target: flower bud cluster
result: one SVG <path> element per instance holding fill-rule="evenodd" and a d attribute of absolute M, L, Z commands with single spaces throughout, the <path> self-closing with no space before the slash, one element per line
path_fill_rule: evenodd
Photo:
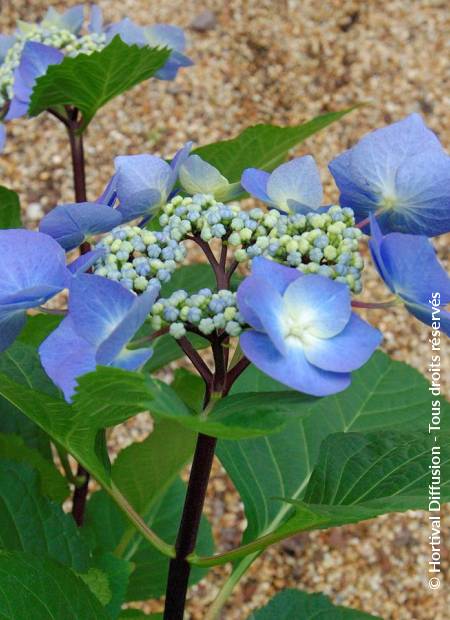
<path fill-rule="evenodd" d="M 151 314 L 152 325 L 155 330 L 168 326 L 172 336 L 179 338 L 183 337 L 190 328 L 194 328 L 199 332 L 207 336 L 215 332 L 225 333 L 233 337 L 239 336 L 245 326 L 245 322 L 237 307 L 236 294 L 228 290 L 221 290 L 214 292 L 207 288 L 199 290 L 196 294 L 190 295 L 184 290 L 175 291 L 169 298 L 160 298 L 153 306 Z"/>
<path fill-rule="evenodd" d="M 183 261 L 186 255 L 186 249 L 176 241 L 170 238 L 166 232 L 155 232 L 143 229 L 136 226 L 119 226 L 107 235 L 97 244 L 96 249 L 104 249 L 105 253 L 95 264 L 93 269 L 95 274 L 117 281 L 136 293 L 142 293 L 150 286 L 167 282 L 179 263 Z"/>
<path fill-rule="evenodd" d="M 267 212 L 257 208 L 245 212 L 236 204 L 222 204 L 209 195 L 198 194 L 187 198 L 177 196 L 163 207 L 160 223 L 172 240 L 181 241 L 190 235 L 198 235 L 205 243 L 217 238 L 225 242 L 234 250 L 234 259 L 241 263 L 261 255 L 298 269 L 305 273 L 316 273 L 346 283 L 353 292 L 358 293 L 362 290 L 361 275 L 364 262 L 358 249 L 362 232 L 354 226 L 354 215 L 351 209 L 332 206 L 324 213 L 313 212 L 306 214 L 283 214 L 274 209 Z"/>
<path fill-rule="evenodd" d="M 77 36 L 67 30 L 52 26 L 21 24 L 14 43 L 8 51 L 4 60 L 0 67 L 0 107 L 13 98 L 14 72 L 19 64 L 24 46 L 29 40 L 57 48 L 70 56 L 75 56 L 80 53 L 88 54 L 103 49 L 106 43 L 106 35 L 102 33 L 92 33 L 81 36 Z"/>

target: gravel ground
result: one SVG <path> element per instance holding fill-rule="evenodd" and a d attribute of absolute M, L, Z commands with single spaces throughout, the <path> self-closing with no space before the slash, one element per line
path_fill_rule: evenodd
<path fill-rule="evenodd" d="M 199 1 L 162 0 L 156 4 L 145 0 L 107 0 L 100 2 L 108 19 L 117 19 L 126 15 L 143 24 L 157 21 L 177 24 L 189 30 L 190 54 L 197 64 L 172 83 L 150 81 L 108 105 L 91 126 L 87 140 L 88 184 L 91 199 L 100 193 L 111 172 L 114 155 L 149 151 L 169 157 L 187 138 L 202 144 L 235 135 L 246 126 L 258 122 L 293 124 L 362 100 L 369 104 L 299 147 L 296 154 L 313 153 L 321 166 L 329 200 L 337 196 L 325 163 L 368 131 L 417 110 L 450 148 L 450 38 L 450 14 L 446 0 L 370 0 L 363 2 L 342 0 L 320 3 L 309 0 L 259 0 Z M 364 524 L 297 537 L 264 553 L 237 588 L 222 618 L 240 620 L 267 601 L 273 593 L 288 586 L 324 592 L 341 604 L 357 607 L 390 620 L 445 620 L 449 618 L 450 594 L 448 582 L 434 593 L 425 587 L 428 556 L 426 514 L 418 512 L 380 518 Z M 4 158 L 0 158 L 0 181 L 20 191 L 26 219 L 31 226 L 57 201 L 73 199 L 67 146 L 63 131 L 51 118 L 18 122 L 9 127 L 10 138 Z M 385 333 L 384 348 L 396 358 L 410 362 L 425 374 L 429 355 L 428 330 L 399 311 L 391 315 L 372 313 L 371 318 Z M 236 540 L 242 511 L 234 491 L 216 464 L 207 509 L 216 520 L 215 530 L 220 542 Z M 0 32 L 10 30 L 17 18 L 32 20 L 41 15 L 49 3 L 38 0 L 1 1 Z M 219 568 L 193 590 L 189 604 L 189 618 L 202 619 L 202 608 L 212 601 L 228 570 Z M 115 437 L 123 444 L 130 434 L 138 438 L 149 426 L 145 414 Z M 365 296 L 382 298 L 386 294 L 371 268 L 367 270 Z M 444 387 L 449 391 L 450 347 L 444 354 Z M 446 238 L 435 243 L 442 260 L 449 266 Z M 443 539 L 450 537 L 450 511 L 445 510 Z M 75 2 L 50 3 L 57 8 L 66 8 Z M 146 609 L 160 609 L 160 604 L 151 604 Z M 444 574 L 448 566 L 448 557 L 444 557 Z"/>

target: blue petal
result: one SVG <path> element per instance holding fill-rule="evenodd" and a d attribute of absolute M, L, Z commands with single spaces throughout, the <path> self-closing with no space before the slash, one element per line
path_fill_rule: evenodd
<path fill-rule="evenodd" d="M 405 303 L 406 307 L 410 313 L 423 323 L 432 326 L 433 322 L 437 325 L 439 325 L 439 330 L 450 337 L 450 313 L 441 307 L 438 313 L 433 308 L 430 303 Z"/>
<path fill-rule="evenodd" d="M 239 287 L 237 293 L 237 301 L 239 310 L 243 315 L 248 324 L 252 325 L 255 329 L 262 330 L 263 327 L 258 315 L 254 310 L 253 305 L 249 305 L 246 301 L 245 291 L 247 286 L 246 282 L 254 277 L 268 281 L 273 288 L 282 296 L 288 285 L 302 276 L 301 272 L 295 269 L 284 266 L 263 257 L 257 257 L 252 261 L 251 270 L 251 276 L 245 279 Z"/>
<path fill-rule="evenodd" d="M 383 238 L 380 248 L 380 254 L 382 262 L 391 282 L 396 294 L 409 301 L 414 301 L 426 303 L 433 292 L 440 292 L 441 298 L 444 305 L 450 302 L 450 279 L 438 260 L 433 246 L 427 238 L 415 235 L 404 235 L 400 233 L 392 233 Z"/>
<path fill-rule="evenodd" d="M 119 22 L 110 26 L 106 29 L 107 41 L 110 42 L 115 36 L 119 35 L 123 42 L 129 45 L 133 45 L 134 44 L 142 46 L 146 45 L 147 41 L 144 30 L 143 28 L 137 25 L 128 18 L 125 18 Z"/>
<path fill-rule="evenodd" d="M 332 338 L 324 339 L 309 337 L 304 342 L 304 350 L 307 360 L 314 365 L 321 369 L 336 372 L 349 372 L 357 369 L 367 362 L 382 340 L 382 334 L 353 313 L 344 330 Z"/>
<path fill-rule="evenodd" d="M 160 24 L 153 24 L 155 25 L 145 27 L 144 30 L 148 44 L 153 47 L 167 47 L 178 52 L 184 52 L 186 45 L 186 39 L 184 31 L 180 28 L 172 25 Z"/>
<path fill-rule="evenodd" d="M 103 16 L 101 7 L 98 5 L 91 5 L 90 10 L 90 19 L 88 27 L 89 32 L 94 33 L 99 33 L 99 34 L 103 32 Z"/>
<path fill-rule="evenodd" d="M 103 192 L 96 202 L 99 203 L 105 204 L 111 207 L 113 206 L 117 198 L 116 185 L 116 175 L 113 175 L 108 182 Z"/>
<path fill-rule="evenodd" d="M 123 349 L 110 365 L 116 367 L 131 371 L 141 368 L 151 357 L 153 353 L 153 349 L 149 348 L 150 349 L 143 349 L 131 350 Z"/>
<path fill-rule="evenodd" d="M 4 149 L 4 148 L 6 141 L 6 129 L 4 124 L 2 123 L 0 123 L 0 151 L 1 153 Z"/>
<path fill-rule="evenodd" d="M 272 202 L 276 204 L 277 208 L 285 212 L 309 210 L 314 210 L 320 207 L 323 196 L 322 185 L 318 168 L 313 158 L 309 156 L 299 157 L 281 165 L 273 171 L 268 180 L 267 185 L 267 193 Z"/>
<path fill-rule="evenodd" d="M 124 222 L 128 221 L 142 215 L 151 213 L 165 202 L 173 186 L 173 171 L 169 164 L 158 157 L 147 154 L 142 155 L 122 156 L 115 158 L 116 176 L 116 189 L 120 204 L 118 209 L 122 216 Z"/>
<path fill-rule="evenodd" d="M 182 164 L 179 169 L 179 179 L 182 186 L 187 192 L 193 195 L 197 193 L 212 194 L 216 199 L 221 200 L 227 196 L 230 186 L 229 181 L 220 173 L 218 169 L 194 154 L 189 156 Z"/>
<path fill-rule="evenodd" d="M 26 321 L 26 313 L 23 311 L 14 311 L 0 310 L 0 352 L 1 352 L 8 348 L 15 340 L 24 326 Z"/>
<path fill-rule="evenodd" d="M 117 282 L 96 275 L 82 274 L 72 280 L 69 289 L 69 311 L 76 332 L 91 344 L 97 348 L 110 336 L 127 315 L 137 297 Z"/>
<path fill-rule="evenodd" d="M 71 317 L 67 316 L 41 345 L 39 351 L 42 365 L 47 374 L 58 387 L 62 390 L 67 401 L 70 402 L 77 384 L 77 378 L 89 372 L 94 371 L 96 367 L 95 354 L 95 348 L 83 339 L 75 330 Z"/>
<path fill-rule="evenodd" d="M 61 290 L 60 286 L 49 285 L 45 284 L 39 284 L 41 285 L 32 286 L 27 288 L 23 288 L 10 294 L 7 294 L 1 297 L 0 311 L 5 310 L 15 310 L 32 308 L 44 304 L 49 299 L 57 294 Z"/>
<path fill-rule="evenodd" d="M 292 316 L 297 316 L 300 323 L 309 333 L 318 338 L 329 338 L 341 332 L 347 324 L 351 315 L 351 306 L 350 293 L 346 284 L 334 281 L 321 275 L 309 274 L 298 279 L 287 287 L 283 297 L 285 304 L 285 310 Z"/>
<path fill-rule="evenodd" d="M 58 64 L 63 61 L 64 56 L 60 51 L 50 46 L 28 40 L 23 49 L 19 66 L 16 69 L 14 75 L 14 97 L 5 119 L 10 120 L 24 114 L 24 104 L 27 104 L 27 109 L 34 86 L 38 77 L 44 75 L 50 65 Z"/>
<path fill-rule="evenodd" d="M 159 286 L 148 290 L 143 294 L 139 296 L 135 296 L 132 304 L 129 310 L 119 323 L 117 323 L 113 332 L 101 344 L 98 349 L 96 357 L 98 364 L 102 365 L 110 363 L 118 357 L 125 346 L 132 338 L 147 318 L 159 292 Z"/>
<path fill-rule="evenodd" d="M 268 337 L 264 334 L 250 330 L 243 333 L 240 338 L 240 345 L 245 355 L 257 368 L 278 381 L 296 390 L 316 396 L 325 396 L 339 392 L 347 388 L 350 383 L 350 375 L 346 373 L 337 373 L 321 370 L 308 362 L 301 347 L 290 349 L 285 357 L 278 352 Z"/>
<path fill-rule="evenodd" d="M 382 234 L 376 218 L 372 213 L 370 216 L 370 225 L 371 237 L 369 240 L 369 246 L 373 260 L 378 272 L 390 290 L 394 293 L 394 285 L 391 279 L 390 275 L 385 266 L 381 254 L 381 245 L 384 238 Z"/>
<path fill-rule="evenodd" d="M 170 166 L 172 170 L 172 181 L 174 185 L 177 180 L 180 166 L 184 163 L 189 156 L 191 150 L 194 142 L 189 141 L 180 149 L 179 149 L 170 163 Z"/>
<path fill-rule="evenodd" d="M 167 81 L 175 79 L 178 71 L 180 68 L 192 66 L 193 62 L 186 56 L 174 50 L 170 55 L 164 66 L 155 73 L 155 77 L 158 79 Z"/>
<path fill-rule="evenodd" d="M 64 249 L 69 250 L 73 249 L 81 244 L 87 236 L 107 232 L 111 230 L 122 222 L 122 218 L 119 212 L 103 204 L 85 202 L 79 203 L 60 205 L 51 211 L 42 219 L 39 229 L 40 231 L 53 237 Z"/>
<path fill-rule="evenodd" d="M 262 201 L 274 207 L 274 204 L 269 197 L 267 193 L 267 185 L 270 175 L 268 172 L 254 168 L 248 168 L 243 173 L 241 180 L 241 184 L 244 189 L 253 196 Z"/>
<path fill-rule="evenodd" d="M 61 16 L 52 6 L 47 11 L 47 13 L 42 22 L 42 26 L 46 27 L 51 26 L 55 26 L 60 29 L 64 29 L 76 34 L 80 31 L 83 24 L 84 16 L 84 5 L 77 5 L 65 11 Z"/>
<path fill-rule="evenodd" d="M 0 262 L 0 305 L 4 298 L 16 294 L 38 287 L 47 286 L 49 291 L 53 290 L 58 291 L 66 287 L 71 277 L 66 267 L 64 250 L 50 237 L 41 233 L 32 231 L 11 229 L 0 231 L 0 254 L 3 258 Z M 42 303 L 43 299 L 39 298 L 38 303 Z"/>
<path fill-rule="evenodd" d="M 238 303 L 239 309 L 247 323 L 253 327 L 268 334 L 272 342 L 279 352 L 284 354 L 286 350 L 286 345 L 284 337 L 283 322 L 283 298 L 270 283 L 270 281 L 254 276 L 245 279 L 240 286 L 238 292 Z"/>
<path fill-rule="evenodd" d="M 67 266 L 68 269 L 72 274 L 77 275 L 85 272 L 100 258 L 106 254 L 106 248 L 103 247 L 93 250 L 81 255 L 75 260 Z"/>

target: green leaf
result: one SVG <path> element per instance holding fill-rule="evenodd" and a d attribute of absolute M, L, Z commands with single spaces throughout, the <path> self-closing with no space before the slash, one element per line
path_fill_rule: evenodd
<path fill-rule="evenodd" d="M 201 377 L 191 372 L 184 368 L 177 368 L 174 374 L 174 379 L 171 386 L 182 400 L 191 409 L 196 413 L 200 412 L 203 408 L 205 393 L 205 384 Z"/>
<path fill-rule="evenodd" d="M 107 575 L 98 568 L 92 567 L 84 574 L 79 574 L 79 576 L 88 587 L 93 594 L 94 594 L 104 608 L 108 604 L 112 597 L 109 581 Z"/>
<path fill-rule="evenodd" d="M 97 599 L 79 577 L 74 574 L 71 570 L 50 559 L 17 552 L 0 552 L 0 619 L 5 620 L 27 620 L 31 617 L 35 620 L 108 620 L 106 613 Z"/>
<path fill-rule="evenodd" d="M 69 496 L 69 490 L 67 482 L 55 467 L 52 462 L 45 458 L 35 449 L 28 447 L 20 436 L 0 434 L 0 458 L 11 461 L 26 463 L 39 472 L 40 486 L 41 493 L 47 496 L 57 502 L 61 503 Z"/>
<path fill-rule="evenodd" d="M 264 607 L 256 611 L 249 616 L 247 620 L 296 620 L 301 618 L 305 620 L 312 620 L 313 618 L 319 620 L 381 620 L 381 619 L 358 610 L 346 608 L 341 606 L 335 606 L 330 599 L 322 594 L 311 594 L 293 589 L 286 589 L 279 593 Z"/>
<path fill-rule="evenodd" d="M 63 316 L 57 315 L 39 314 L 32 316 L 28 316 L 25 326 L 19 336 L 18 341 L 37 348 L 50 333 L 56 329 L 63 318 Z"/>
<path fill-rule="evenodd" d="M 137 609 L 127 609 L 122 611 L 119 620 L 163 620 L 163 613 L 153 613 L 149 615 Z"/>
<path fill-rule="evenodd" d="M 112 554 L 107 553 L 96 559 L 96 566 L 100 568 L 107 575 L 111 596 L 104 607 L 111 618 L 117 618 L 121 611 L 121 607 L 126 595 L 128 585 L 129 577 L 132 572 L 133 568 L 132 564 Z"/>
<path fill-rule="evenodd" d="M 319 116 L 308 122 L 293 127 L 280 127 L 273 125 L 261 124 L 247 128 L 240 134 L 236 138 L 211 144 L 198 148 L 194 152 L 213 165 L 232 183 L 239 183 L 244 169 L 252 167 L 271 171 L 285 160 L 289 150 L 309 137 L 334 122 L 339 120 L 355 108 L 353 107 L 342 111 L 329 113 Z"/>
<path fill-rule="evenodd" d="M 0 229 L 20 228 L 22 226 L 19 196 L 16 192 L 10 190 L 3 186 L 0 186 Z"/>
<path fill-rule="evenodd" d="M 0 548 L 12 551 L 22 551 L 37 555 L 46 555 L 80 572 L 87 570 L 90 561 L 87 547 L 80 538 L 78 530 L 71 516 L 64 513 L 60 507 L 40 494 L 37 474 L 29 466 L 9 461 L 0 461 L 0 498 L 2 518 L 0 520 Z"/>
<path fill-rule="evenodd" d="M 394 361 L 382 352 L 376 352 L 368 363 L 352 375 L 352 385 L 342 393 L 319 399 L 312 405 L 310 415 L 290 422 L 282 431 L 274 435 L 242 441 L 219 441 L 217 454 L 234 483 L 244 503 L 248 526 L 242 542 L 247 543 L 259 536 L 269 534 L 286 521 L 292 513 L 292 506 L 272 498 L 289 497 L 295 499 L 302 498 L 319 455 L 320 445 L 328 435 L 339 432 L 362 432 L 384 430 L 402 430 L 406 425 L 409 431 L 428 429 L 429 407 L 429 385 L 419 372 L 403 363 Z M 234 387 L 234 392 L 245 393 L 250 391 L 286 389 L 251 366 L 239 379 Z M 239 562 L 235 570 L 243 570 L 244 563 L 249 566 L 258 553 Z M 442 401 L 442 416 L 450 415 L 449 404 Z"/>
<path fill-rule="evenodd" d="M 216 437 L 225 438 L 247 438 L 277 432 L 293 417 L 308 415 L 311 410 L 312 399 L 292 390 L 277 393 L 275 402 L 271 391 L 261 394 L 248 393 L 240 397 L 231 396 L 219 401 L 207 417 L 196 415 L 179 397 L 173 388 L 162 382 L 137 373 L 133 373 L 114 368 L 104 367 L 79 379 L 79 388 L 74 401 L 76 408 L 87 415 L 92 406 L 97 409 L 107 409 L 112 416 L 121 412 L 129 417 L 141 411 L 149 410 L 152 414 L 163 419 L 172 420 L 189 429 Z"/>
<path fill-rule="evenodd" d="M 214 289 L 216 285 L 214 273 L 210 265 L 206 263 L 196 263 L 198 264 L 185 265 L 176 269 L 171 278 L 161 289 L 161 297 L 167 297 L 177 290 L 184 289 L 190 294 L 196 293 L 199 289 L 204 288 Z"/>
<path fill-rule="evenodd" d="M 4 373 L 18 385 L 38 390 L 51 395 L 58 395 L 57 391 L 43 370 L 37 353 L 33 346 L 16 341 L 7 351 L 0 354 L 0 373 Z M 38 449 L 43 456 L 51 460 L 51 454 L 48 435 L 29 419 L 12 403 L 4 398 L 0 397 L 0 432 L 20 434 L 25 442 L 29 447 Z"/>
<path fill-rule="evenodd" d="M 68 105 L 78 108 L 83 114 L 83 129 L 85 129 L 98 110 L 112 99 L 152 76 L 165 64 L 170 54 L 170 50 L 160 48 L 140 47 L 126 44 L 117 36 L 102 50 L 89 55 L 81 54 L 75 57 L 66 57 L 61 64 L 50 66 L 45 75 L 38 79 L 32 94 L 29 112 L 30 116 L 35 116 L 49 108 Z"/>

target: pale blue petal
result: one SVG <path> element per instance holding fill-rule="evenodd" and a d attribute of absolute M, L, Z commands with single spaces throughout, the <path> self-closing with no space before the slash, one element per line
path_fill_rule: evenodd
<path fill-rule="evenodd" d="M 383 238 L 380 248 L 380 254 L 385 270 L 389 275 L 390 280 L 395 291 L 399 296 L 408 300 L 426 303 L 433 292 L 440 292 L 441 298 L 444 305 L 450 302 L 450 279 L 438 260 L 434 248 L 429 240 L 425 237 L 414 235 L 404 235 L 400 233 L 392 233 Z"/>
<path fill-rule="evenodd" d="M 0 230 L 0 254 L 3 258 L 0 262 L 0 304 L 3 297 L 12 295 L 21 291 L 44 285 L 59 291 L 66 287 L 71 276 L 66 267 L 64 251 L 58 243 L 50 237 L 41 233 L 20 229 Z"/>
<path fill-rule="evenodd" d="M 148 290 L 143 294 L 139 296 L 134 296 L 133 302 L 125 316 L 116 325 L 114 329 L 100 345 L 97 352 L 96 358 L 98 364 L 103 365 L 108 364 L 117 357 L 125 346 L 132 338 L 148 317 L 151 309 L 159 293 L 159 286 Z M 115 303 L 113 299 L 111 303 Z"/>
<path fill-rule="evenodd" d="M 173 186 L 178 178 L 179 168 L 186 160 L 188 158 L 194 142 L 189 141 L 180 149 L 179 149 L 170 163 L 170 166 L 172 170 L 172 175 L 171 182 Z"/>
<path fill-rule="evenodd" d="M 137 297 L 117 282 L 96 275 L 82 274 L 72 280 L 69 290 L 69 313 L 72 318 L 74 327 L 77 333 L 97 348 L 108 338 L 127 315 Z"/>
<path fill-rule="evenodd" d="M 322 370 L 309 363 L 300 347 L 289 349 L 286 357 L 280 354 L 266 335 L 255 331 L 249 330 L 240 335 L 240 345 L 246 357 L 258 368 L 269 376 L 295 390 L 316 396 L 325 396 L 342 391 L 350 385 L 350 375 L 346 373 L 335 373 Z"/>
<path fill-rule="evenodd" d="M 322 185 L 318 168 L 313 158 L 309 156 L 299 157 L 281 165 L 273 171 L 268 180 L 267 185 L 267 193 L 272 202 L 276 204 L 277 208 L 283 211 L 289 212 L 291 211 L 314 210 L 320 207 L 323 197 Z"/>
<path fill-rule="evenodd" d="M 199 193 L 207 194 L 211 194 L 218 200 L 224 199 L 228 192 L 230 184 L 226 178 L 220 173 L 218 169 L 194 154 L 189 156 L 182 164 L 179 169 L 179 179 L 182 186 L 186 191 L 192 195 Z"/>
<path fill-rule="evenodd" d="M 267 193 L 267 185 L 270 175 L 268 172 L 254 168 L 248 168 L 243 173 L 241 180 L 242 187 L 250 194 L 260 200 L 274 207 L 273 201 L 269 197 Z"/>
<path fill-rule="evenodd" d="M 122 156 L 115 158 L 116 176 L 115 185 L 120 204 L 118 209 L 125 222 L 145 214 L 149 214 L 165 203 L 173 186 L 173 171 L 169 164 L 158 157 L 147 154 L 142 155 Z"/>
<path fill-rule="evenodd" d="M 42 22 L 43 27 L 55 26 L 61 29 L 64 29 L 76 34 L 80 31 L 83 24 L 84 16 L 84 5 L 77 5 L 65 11 L 63 14 L 59 14 L 53 7 L 49 8 L 45 17 Z"/>
<path fill-rule="evenodd" d="M 298 279 L 288 286 L 284 294 L 285 310 L 293 317 L 297 317 L 300 325 L 310 334 L 319 338 L 330 338 L 341 332 L 349 321 L 351 313 L 351 305 L 350 294 L 347 284 L 337 282 L 323 276 L 312 274 L 308 274 Z"/>
<path fill-rule="evenodd" d="M 13 35 L 0 35 L 0 64 L 2 64 L 5 58 L 7 53 L 12 46 L 15 42 L 17 38 Z"/>
<path fill-rule="evenodd" d="M 382 340 L 382 334 L 359 317 L 353 313 L 344 330 L 332 338 L 321 339 L 310 336 L 306 338 L 303 344 L 305 355 L 309 362 L 321 369 L 336 372 L 348 372 L 356 370 L 366 363 Z"/>
<path fill-rule="evenodd" d="M 94 33 L 103 33 L 103 16 L 101 7 L 98 5 L 91 5 L 90 10 L 90 19 L 88 27 L 89 32 Z"/>
<path fill-rule="evenodd" d="M 95 262 L 106 254 L 106 248 L 102 247 L 97 249 L 93 250 L 81 255 L 66 267 L 73 275 L 77 275 L 85 272 L 90 269 Z"/>
<path fill-rule="evenodd" d="M 82 202 L 62 205 L 57 206 L 42 219 L 39 229 L 40 231 L 53 237 L 64 249 L 69 250 L 73 249 L 83 243 L 87 236 L 93 235 L 110 231 L 122 222 L 122 218 L 119 212 L 111 208 L 104 204 L 96 203 Z"/>
<path fill-rule="evenodd" d="M 176 78 L 177 73 L 180 68 L 188 67 L 193 65 L 193 61 L 186 56 L 174 50 L 170 55 L 164 66 L 155 73 L 155 78 L 166 81 L 173 80 Z"/>
<path fill-rule="evenodd" d="M 147 39 L 143 28 L 137 25 L 128 18 L 125 18 L 119 22 L 110 26 L 106 29 L 107 41 L 110 42 L 115 36 L 119 35 L 123 42 L 129 45 L 135 44 L 141 46 L 147 45 Z"/>
<path fill-rule="evenodd" d="M 286 345 L 284 337 L 283 316 L 283 298 L 270 283 L 270 281 L 254 276 L 245 279 L 240 286 L 238 292 L 238 303 L 239 309 L 246 321 L 255 328 L 268 334 L 272 342 L 279 352 L 284 354 L 286 350 Z"/>
<path fill-rule="evenodd" d="M 371 237 L 369 240 L 369 246 L 373 260 L 378 272 L 390 290 L 394 293 L 394 286 L 389 273 L 384 264 L 381 254 L 381 245 L 384 238 L 382 234 L 376 217 L 372 214 L 370 216 L 370 229 Z"/>
<path fill-rule="evenodd" d="M 67 401 L 70 402 L 75 392 L 78 377 L 95 370 L 96 366 L 95 355 L 95 348 L 84 339 L 75 331 L 71 317 L 67 316 L 60 324 L 40 346 L 39 353 L 42 365 L 47 374 L 55 384 L 62 390 Z"/>
<path fill-rule="evenodd" d="M 155 25 L 145 27 L 144 30 L 148 43 L 152 47 L 166 47 L 179 52 L 184 52 L 186 45 L 186 39 L 184 31 L 180 28 L 172 25 L 160 24 L 153 24 Z"/>

